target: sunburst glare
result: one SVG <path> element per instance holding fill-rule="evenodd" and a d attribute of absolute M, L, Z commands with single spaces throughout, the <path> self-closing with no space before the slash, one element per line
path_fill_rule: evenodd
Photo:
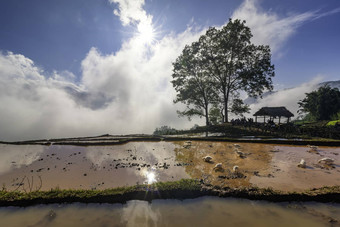
<path fill-rule="evenodd" d="M 141 21 L 138 25 L 137 30 L 138 28 L 138 39 L 139 39 L 141 43 L 150 45 L 151 44 L 155 41 L 155 30 L 151 22 L 147 20 L 148 21 Z"/>
<path fill-rule="evenodd" d="M 148 173 L 147 174 L 147 178 L 148 184 L 151 184 L 157 181 L 156 178 L 155 174 L 156 173 L 150 172 Z"/>
<path fill-rule="evenodd" d="M 154 169 L 148 171 L 148 170 L 143 171 L 143 175 L 146 177 L 146 182 L 147 184 L 151 184 L 157 182 L 156 175 L 156 173 L 152 170 Z"/>

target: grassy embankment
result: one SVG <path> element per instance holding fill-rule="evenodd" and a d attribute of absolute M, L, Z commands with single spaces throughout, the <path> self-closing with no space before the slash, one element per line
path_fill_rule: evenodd
<path fill-rule="evenodd" d="M 63 203 L 79 202 L 88 203 L 124 203 L 130 200 L 136 199 L 141 200 L 151 201 L 155 199 L 184 199 L 210 195 L 210 196 L 231 197 L 273 201 L 277 202 L 286 201 L 306 201 L 335 202 L 340 203 L 340 186 L 326 187 L 310 190 L 303 192 L 286 192 L 276 191 L 269 188 L 264 189 L 255 187 L 247 188 L 221 188 L 203 185 L 199 181 L 191 179 L 181 179 L 183 180 L 172 182 L 160 182 L 149 185 L 139 185 L 127 187 L 123 187 L 101 190 L 70 190 L 52 189 L 49 191 L 35 191 L 27 193 L 14 191 L 10 192 L 5 190 L 0 191 L 0 206 L 28 206 L 38 204 Z"/>

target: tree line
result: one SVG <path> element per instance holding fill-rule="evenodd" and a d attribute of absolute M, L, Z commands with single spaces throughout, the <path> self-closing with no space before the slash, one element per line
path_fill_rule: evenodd
<path fill-rule="evenodd" d="M 338 88 L 332 88 L 328 86 L 322 86 L 316 90 L 309 93 L 306 93 L 306 97 L 298 102 L 300 108 L 298 113 L 305 114 L 304 118 L 307 120 L 317 121 L 322 120 L 340 120 L 340 92 Z"/>

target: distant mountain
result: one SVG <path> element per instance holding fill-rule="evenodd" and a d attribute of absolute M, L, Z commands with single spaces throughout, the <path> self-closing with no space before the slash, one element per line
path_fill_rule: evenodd
<path fill-rule="evenodd" d="M 319 84 L 319 87 L 326 85 L 330 86 L 332 88 L 338 88 L 340 91 L 340 80 L 336 81 L 330 81 L 324 82 Z"/>
<path fill-rule="evenodd" d="M 317 86 L 316 84 L 316 88 L 327 85 L 331 87 L 332 88 L 338 88 L 340 91 L 340 80 L 336 81 L 328 81 L 320 83 Z M 244 103 L 249 105 L 257 103 L 259 98 L 255 98 L 249 97 L 244 100 Z M 262 98 L 264 98 L 268 96 L 272 95 L 278 92 L 279 91 L 269 91 L 271 92 L 266 92 L 262 94 Z M 282 90 L 287 91 L 292 89 L 294 88 L 289 88 L 285 89 Z"/>

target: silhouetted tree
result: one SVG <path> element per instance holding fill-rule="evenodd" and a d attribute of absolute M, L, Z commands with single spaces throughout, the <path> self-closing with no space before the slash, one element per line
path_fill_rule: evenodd
<path fill-rule="evenodd" d="M 212 81 L 208 74 L 206 69 L 204 68 L 204 64 L 200 55 L 200 47 L 198 42 L 194 42 L 194 43 L 185 47 L 181 54 L 176 60 L 173 64 L 173 75 L 172 73 L 173 80 L 171 81 L 177 93 L 176 99 L 174 101 L 175 103 L 180 102 L 184 103 L 186 106 L 186 110 L 182 111 L 176 111 L 181 116 L 187 116 L 190 121 L 191 117 L 196 115 L 200 117 L 205 117 L 206 121 L 206 125 L 209 125 L 209 105 L 215 101 L 217 95 L 212 85 Z"/>
<path fill-rule="evenodd" d="M 165 135 L 174 134 L 178 131 L 174 128 L 169 127 L 171 126 L 161 126 L 160 128 L 156 128 L 154 132 L 153 131 L 153 135 Z"/>
<path fill-rule="evenodd" d="M 184 102 L 190 107 L 189 103 L 200 108 L 189 108 L 189 111 L 184 113 L 186 115 L 193 115 L 191 114 L 203 115 L 202 109 L 208 121 L 208 103 L 221 102 L 224 110 L 224 121 L 228 122 L 229 101 L 242 90 L 252 97 L 260 96 L 265 89 L 272 90 L 272 81 L 271 79 L 274 75 L 274 67 L 271 63 L 271 56 L 269 46 L 257 45 L 252 44 L 250 40 L 252 36 L 250 29 L 245 25 L 245 21 L 235 20 L 230 19 L 228 24 L 220 29 L 213 27 L 208 29 L 205 35 L 201 35 L 198 42 L 194 42 L 190 47 L 186 46 L 181 55 L 174 64 L 173 84 L 180 97 L 175 102 Z M 189 88 L 192 83 L 186 83 L 196 76 L 199 75 L 200 83 L 193 85 Z M 194 87 L 199 88 L 199 92 L 187 92 Z M 194 51 L 188 51 L 192 46 L 196 47 Z M 180 93 L 184 91 L 188 94 L 185 97 Z M 197 105 L 198 101 L 200 102 L 205 101 L 203 105 Z M 183 60 L 185 54 L 185 59 L 190 59 L 190 65 L 187 60 Z M 188 102 L 188 100 L 196 100 L 193 102 Z"/>
<path fill-rule="evenodd" d="M 249 105 L 245 104 L 244 103 L 242 99 L 236 98 L 235 99 L 234 98 L 231 106 L 230 111 L 230 112 L 235 113 L 233 114 L 238 115 L 242 117 L 243 117 L 244 112 L 245 113 L 249 113 L 250 111 Z"/>
<path fill-rule="evenodd" d="M 211 124 L 215 125 L 219 124 L 223 122 L 223 111 L 221 111 L 221 107 L 220 107 L 215 103 L 209 111 L 209 117 Z"/>

